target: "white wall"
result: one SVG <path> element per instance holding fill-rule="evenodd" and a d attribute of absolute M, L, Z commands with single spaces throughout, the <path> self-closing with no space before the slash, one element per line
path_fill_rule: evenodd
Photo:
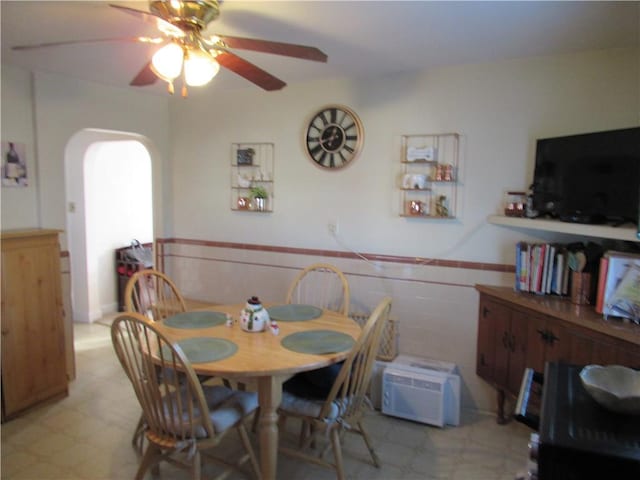
<path fill-rule="evenodd" d="M 436 69 L 417 74 L 290 85 L 280 92 L 266 93 L 257 89 L 219 94 L 214 85 L 200 92 L 193 88 L 187 101 L 177 99 L 171 102 L 171 132 L 174 234 L 179 237 L 343 250 L 327 232 L 327 221 L 338 218 L 341 241 L 350 248 L 363 252 L 433 257 L 489 262 L 512 263 L 513 244 L 523 234 L 484 224 L 487 215 L 501 211 L 504 191 L 527 188 L 532 180 L 535 140 L 541 137 L 626 127 L 639 124 L 639 50 L 610 50 L 571 55 L 513 60 L 490 64 L 468 65 Z M 396 186 L 399 166 L 400 138 L 401 134 L 459 132 L 462 136 L 458 221 L 415 220 L 399 217 L 399 196 Z M 343 103 L 358 112 L 366 131 L 362 156 L 343 171 L 322 171 L 305 157 L 302 141 L 306 118 L 324 104 Z M 262 215 L 230 211 L 230 151 L 232 142 L 275 142 L 275 213 Z"/>
<path fill-rule="evenodd" d="M 87 239 L 87 261 L 89 298 L 96 298 L 95 303 L 90 302 L 93 309 L 88 315 L 90 320 L 97 320 L 106 313 L 116 312 L 118 308 L 116 281 L 117 277 L 114 268 L 114 249 L 129 245 L 133 238 L 143 243 L 153 242 L 151 174 L 151 160 L 148 152 L 142 144 L 136 141 L 118 141 L 94 143 L 87 151 L 85 167 L 85 203 Z"/>
<path fill-rule="evenodd" d="M 89 128 L 135 133 L 147 138 L 157 150 L 151 156 L 154 162 L 153 169 L 154 212 L 156 212 L 154 223 L 158 235 L 164 235 L 163 205 L 168 201 L 164 174 L 168 167 L 168 144 L 169 130 L 168 101 L 165 97 L 150 95 L 132 88 L 115 88 L 75 80 L 55 75 L 38 73 L 35 77 L 34 101 L 36 106 L 35 123 L 40 177 L 44 179 L 40 189 L 40 206 L 43 226 L 58 228 L 64 228 L 66 216 L 65 207 L 64 162 L 65 148 L 71 137 L 77 132 Z M 62 249 L 66 248 L 66 237 L 62 235 Z"/>
<path fill-rule="evenodd" d="M 35 141 L 33 126 L 32 77 L 27 71 L 3 66 L 1 70 L 1 85 L 3 94 L 1 104 L 1 140 L 17 142 L 25 144 L 27 171 L 29 183 L 27 187 L 17 188 L 1 187 L 1 212 L 0 223 L 3 229 L 28 228 L 39 224 L 37 197 L 38 182 Z M 4 92 L 11 92 L 6 96 Z"/>

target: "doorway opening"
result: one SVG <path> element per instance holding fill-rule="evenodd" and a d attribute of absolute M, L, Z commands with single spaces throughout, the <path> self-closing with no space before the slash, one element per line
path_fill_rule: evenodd
<path fill-rule="evenodd" d="M 139 135 L 90 129 L 76 133 L 68 143 L 65 154 L 65 177 L 67 188 L 67 241 L 70 258 L 71 276 L 71 299 L 74 322 L 92 323 L 105 315 L 116 312 L 118 307 L 117 288 L 117 276 L 115 266 L 115 249 L 129 245 L 134 238 L 142 243 L 152 242 L 154 237 L 151 151 L 146 140 Z"/>

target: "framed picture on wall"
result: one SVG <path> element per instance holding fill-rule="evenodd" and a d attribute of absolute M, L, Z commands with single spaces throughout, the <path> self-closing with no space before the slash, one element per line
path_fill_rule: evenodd
<path fill-rule="evenodd" d="M 237 149 L 237 165 L 253 165 L 253 158 L 256 151 L 252 148 L 247 148 L 243 149 Z"/>
<path fill-rule="evenodd" d="M 27 187 L 28 181 L 26 162 L 25 144 L 11 141 L 1 141 L 2 160 L 1 177 L 3 186 L 10 187 Z"/>

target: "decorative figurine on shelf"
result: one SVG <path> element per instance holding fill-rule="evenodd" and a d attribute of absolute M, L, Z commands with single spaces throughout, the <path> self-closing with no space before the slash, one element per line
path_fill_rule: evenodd
<path fill-rule="evenodd" d="M 237 181 L 238 187 L 243 188 L 249 188 L 251 185 L 251 179 L 244 175 L 245 174 L 238 173 L 237 176 Z"/>
<path fill-rule="evenodd" d="M 422 201 L 412 200 L 410 201 L 409 201 L 407 205 L 408 209 L 408 213 L 411 215 L 423 215 L 424 211 L 424 204 Z"/>
<path fill-rule="evenodd" d="M 249 209 L 250 205 L 250 199 L 247 197 L 238 197 L 237 202 L 238 209 L 242 210 L 246 210 Z"/>
<path fill-rule="evenodd" d="M 251 198 L 253 199 L 253 209 L 257 211 L 266 211 L 266 200 L 268 197 L 268 192 L 264 187 L 260 186 L 253 186 L 250 191 Z"/>
<path fill-rule="evenodd" d="M 240 325 L 242 329 L 248 332 L 260 332 L 266 329 L 270 322 L 270 318 L 268 312 L 262 305 L 258 297 L 252 296 L 247 302 L 244 309 L 240 312 Z"/>
<path fill-rule="evenodd" d="M 527 196 L 526 192 L 509 191 L 506 195 L 504 212 L 505 216 L 520 217 L 524 217 L 526 212 Z"/>
<path fill-rule="evenodd" d="M 444 195 L 439 195 L 436 202 L 435 208 L 436 216 L 443 217 L 448 217 L 449 215 L 448 209 L 446 205 L 447 197 Z"/>
<path fill-rule="evenodd" d="M 434 180 L 437 181 L 442 181 L 443 179 L 443 171 L 444 173 L 443 165 L 438 163 L 435 167 L 435 171 Z"/>
<path fill-rule="evenodd" d="M 443 167 L 443 181 L 451 182 L 454 181 L 453 166 L 454 165 L 449 164 L 445 164 Z"/>

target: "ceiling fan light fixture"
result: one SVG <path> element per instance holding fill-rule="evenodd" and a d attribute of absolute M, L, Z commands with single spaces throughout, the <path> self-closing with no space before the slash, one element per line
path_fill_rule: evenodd
<path fill-rule="evenodd" d="M 182 66 L 184 55 L 183 49 L 175 43 L 171 42 L 158 50 L 152 57 L 152 69 L 157 75 L 166 81 L 170 81 L 178 77 L 182 69 Z"/>
<path fill-rule="evenodd" d="M 184 61 L 184 74 L 186 84 L 190 86 L 201 86 L 206 84 L 211 81 L 214 76 L 218 73 L 220 67 L 217 61 L 208 53 L 200 50 L 191 50 L 187 52 Z"/>

